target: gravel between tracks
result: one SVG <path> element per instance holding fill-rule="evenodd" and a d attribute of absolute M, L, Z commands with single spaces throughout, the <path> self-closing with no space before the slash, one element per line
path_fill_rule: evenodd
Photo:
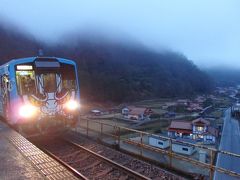
<path fill-rule="evenodd" d="M 131 156 L 118 151 L 100 144 L 92 140 L 77 136 L 74 134 L 72 134 L 68 136 L 67 135 L 66 139 L 69 139 L 74 142 L 103 156 L 114 161 L 143 175 L 152 179 L 158 179 L 169 180 L 169 179 L 173 180 L 184 179 L 184 178 L 162 169 L 156 166 L 135 158 Z"/>

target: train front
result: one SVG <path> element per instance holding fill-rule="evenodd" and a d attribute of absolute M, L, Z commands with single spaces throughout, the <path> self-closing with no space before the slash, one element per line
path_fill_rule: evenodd
<path fill-rule="evenodd" d="M 79 90 L 75 63 L 69 60 L 54 58 L 37 58 L 31 63 L 23 63 L 15 66 L 17 90 L 20 98 L 21 99 L 17 106 L 18 112 L 17 114 L 18 118 L 18 126 L 20 130 L 28 133 L 35 132 L 43 134 L 46 133 L 65 130 L 65 129 L 75 126 L 78 120 L 79 110 L 80 106 L 79 99 Z"/>

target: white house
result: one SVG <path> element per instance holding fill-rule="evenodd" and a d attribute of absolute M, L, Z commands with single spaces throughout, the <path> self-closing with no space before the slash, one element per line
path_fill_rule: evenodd
<path fill-rule="evenodd" d="M 128 115 L 128 114 L 130 110 L 130 109 L 126 107 L 122 109 L 122 115 Z"/>
<path fill-rule="evenodd" d="M 192 130 L 195 137 L 201 137 L 202 139 L 202 134 L 207 132 L 208 128 L 210 124 L 210 122 L 202 118 L 198 118 L 198 119 L 192 121 Z"/>

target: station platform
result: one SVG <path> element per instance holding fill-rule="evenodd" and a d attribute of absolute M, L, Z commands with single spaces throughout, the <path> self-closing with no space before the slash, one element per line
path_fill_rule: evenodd
<path fill-rule="evenodd" d="M 10 128 L 2 122 L 0 120 L 0 179 L 6 180 L 19 179 L 17 180 L 38 179 L 77 179 L 71 172 L 55 160 L 46 154 L 18 133 Z"/>

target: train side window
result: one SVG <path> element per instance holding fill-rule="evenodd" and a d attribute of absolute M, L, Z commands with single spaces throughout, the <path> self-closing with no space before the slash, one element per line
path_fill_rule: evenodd
<path fill-rule="evenodd" d="M 35 94 L 36 90 L 35 81 L 35 76 L 34 71 L 16 71 L 16 76 L 18 91 L 20 95 Z"/>

